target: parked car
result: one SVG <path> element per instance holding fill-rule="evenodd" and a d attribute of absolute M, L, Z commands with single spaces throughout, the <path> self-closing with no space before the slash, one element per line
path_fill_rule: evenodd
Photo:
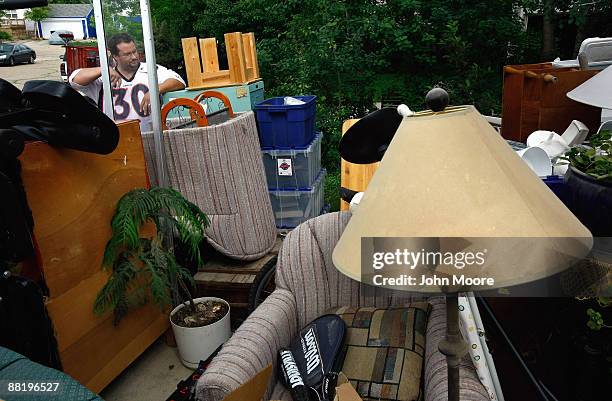
<path fill-rule="evenodd" d="M 70 40 L 74 39 L 74 35 L 72 31 L 64 30 L 57 30 L 52 32 L 47 42 L 51 45 L 62 45 L 66 44 L 65 40 L 59 35 L 67 35 Z"/>
<path fill-rule="evenodd" d="M 18 63 L 22 63 L 26 62 L 31 64 L 35 62 L 36 54 L 34 50 L 25 45 L 20 44 L 2 43 L 0 46 L 0 64 L 8 65 L 12 66 Z"/>

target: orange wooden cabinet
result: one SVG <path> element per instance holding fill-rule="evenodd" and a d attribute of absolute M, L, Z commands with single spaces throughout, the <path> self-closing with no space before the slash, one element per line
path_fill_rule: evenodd
<path fill-rule="evenodd" d="M 150 304 L 133 311 L 115 327 L 111 315 L 97 316 L 93 314 L 93 302 L 98 292 L 107 281 L 108 275 L 101 268 L 103 252 L 111 233 L 110 223 L 118 200 L 128 191 L 149 186 L 138 120 L 119 124 L 120 141 L 116 150 L 108 155 L 99 155 L 52 147 L 42 142 L 29 143 L 20 158 L 24 185 L 35 222 L 34 231 L 45 279 L 50 292 L 47 307 L 55 329 L 64 371 L 94 392 L 99 392 L 131 363 L 169 327 L 168 317 L 154 305 Z"/>
<path fill-rule="evenodd" d="M 216 38 L 210 38 L 198 39 L 194 37 L 181 39 L 189 89 L 209 88 L 242 84 L 252 82 L 260 78 L 256 51 L 254 33 L 247 33 L 234 32 L 224 34 L 229 70 L 220 70 L 217 49 Z"/>
<path fill-rule="evenodd" d="M 596 74 L 599 71 L 589 70 L 579 70 L 572 68 L 553 69 L 550 62 L 540 64 L 516 65 L 504 67 L 504 76 L 502 123 L 501 133 L 504 138 L 522 142 L 535 130 L 550 130 L 562 134 L 573 120 L 578 120 L 586 124 L 593 133 L 599 126 L 601 109 L 579 103 L 568 98 L 565 94 Z"/>

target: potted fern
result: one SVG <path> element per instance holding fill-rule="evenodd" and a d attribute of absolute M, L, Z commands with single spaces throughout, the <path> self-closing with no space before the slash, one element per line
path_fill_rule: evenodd
<path fill-rule="evenodd" d="M 154 187 L 150 189 L 135 189 L 125 194 L 119 201 L 111 223 L 112 235 L 106 246 L 103 259 L 103 266 L 110 274 L 108 281 L 97 295 L 94 305 L 94 312 L 99 315 L 111 310 L 114 315 L 114 323 L 118 324 L 128 311 L 152 300 L 164 311 L 171 305 L 175 306 L 169 315 L 182 363 L 195 369 L 201 359 L 205 359 L 230 336 L 229 304 L 222 299 L 210 297 L 193 298 L 191 292 L 194 282 L 191 272 L 177 262 L 170 243 L 164 239 L 163 230 L 173 233 L 177 241 L 187 248 L 189 254 L 199 267 L 201 263 L 200 246 L 205 237 L 204 229 L 209 225 L 207 216 L 195 205 L 187 200 L 175 189 Z M 144 226 L 151 223 L 155 224 L 156 232 L 149 236 L 140 236 Z"/>
<path fill-rule="evenodd" d="M 610 131 L 603 131 L 591 136 L 589 140 L 590 147 L 581 146 L 570 149 L 563 158 L 571 164 L 565 177 L 565 181 L 572 196 L 570 208 L 574 213 L 593 234 L 598 237 L 612 237 L 612 136 Z"/>

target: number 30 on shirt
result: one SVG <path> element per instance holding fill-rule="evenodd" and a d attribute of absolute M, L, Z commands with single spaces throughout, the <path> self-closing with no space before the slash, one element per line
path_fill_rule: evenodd
<path fill-rule="evenodd" d="M 145 94 L 149 92 L 149 88 L 144 84 L 140 83 L 130 87 L 112 88 L 115 118 L 117 120 L 124 120 L 130 118 L 136 119 L 146 116 L 141 109 L 141 102 Z"/>

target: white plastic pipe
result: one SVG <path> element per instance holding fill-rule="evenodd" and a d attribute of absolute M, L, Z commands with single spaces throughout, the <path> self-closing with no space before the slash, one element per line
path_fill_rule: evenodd
<path fill-rule="evenodd" d="M 152 129 L 153 129 L 156 154 L 156 164 L 158 175 L 158 185 L 163 188 L 168 186 L 165 168 L 163 137 L 161 118 L 161 104 L 158 83 L 156 58 L 149 1 L 150 0 L 140 0 L 140 4 L 142 23 L 143 37 L 148 77 L 149 89 L 151 105 Z"/>
<path fill-rule="evenodd" d="M 103 108 L 104 113 L 110 118 L 114 120 L 114 108 L 112 100 L 110 74 L 108 68 L 108 61 L 106 44 L 105 40 L 104 23 L 102 7 L 102 0 L 93 0 L 94 15 L 95 19 L 98 50 L 100 63 L 101 74 L 103 85 L 103 105 L 107 105 L 107 107 Z"/>
<path fill-rule="evenodd" d="M 479 336 L 484 355 L 490 372 L 496 394 L 499 401 L 504 401 L 504 398 L 499 379 L 494 362 L 489 350 L 485 337 L 481 337 Z M 465 294 L 469 304 L 477 328 L 484 331 L 484 327 L 476 300 L 473 291 Z"/>

